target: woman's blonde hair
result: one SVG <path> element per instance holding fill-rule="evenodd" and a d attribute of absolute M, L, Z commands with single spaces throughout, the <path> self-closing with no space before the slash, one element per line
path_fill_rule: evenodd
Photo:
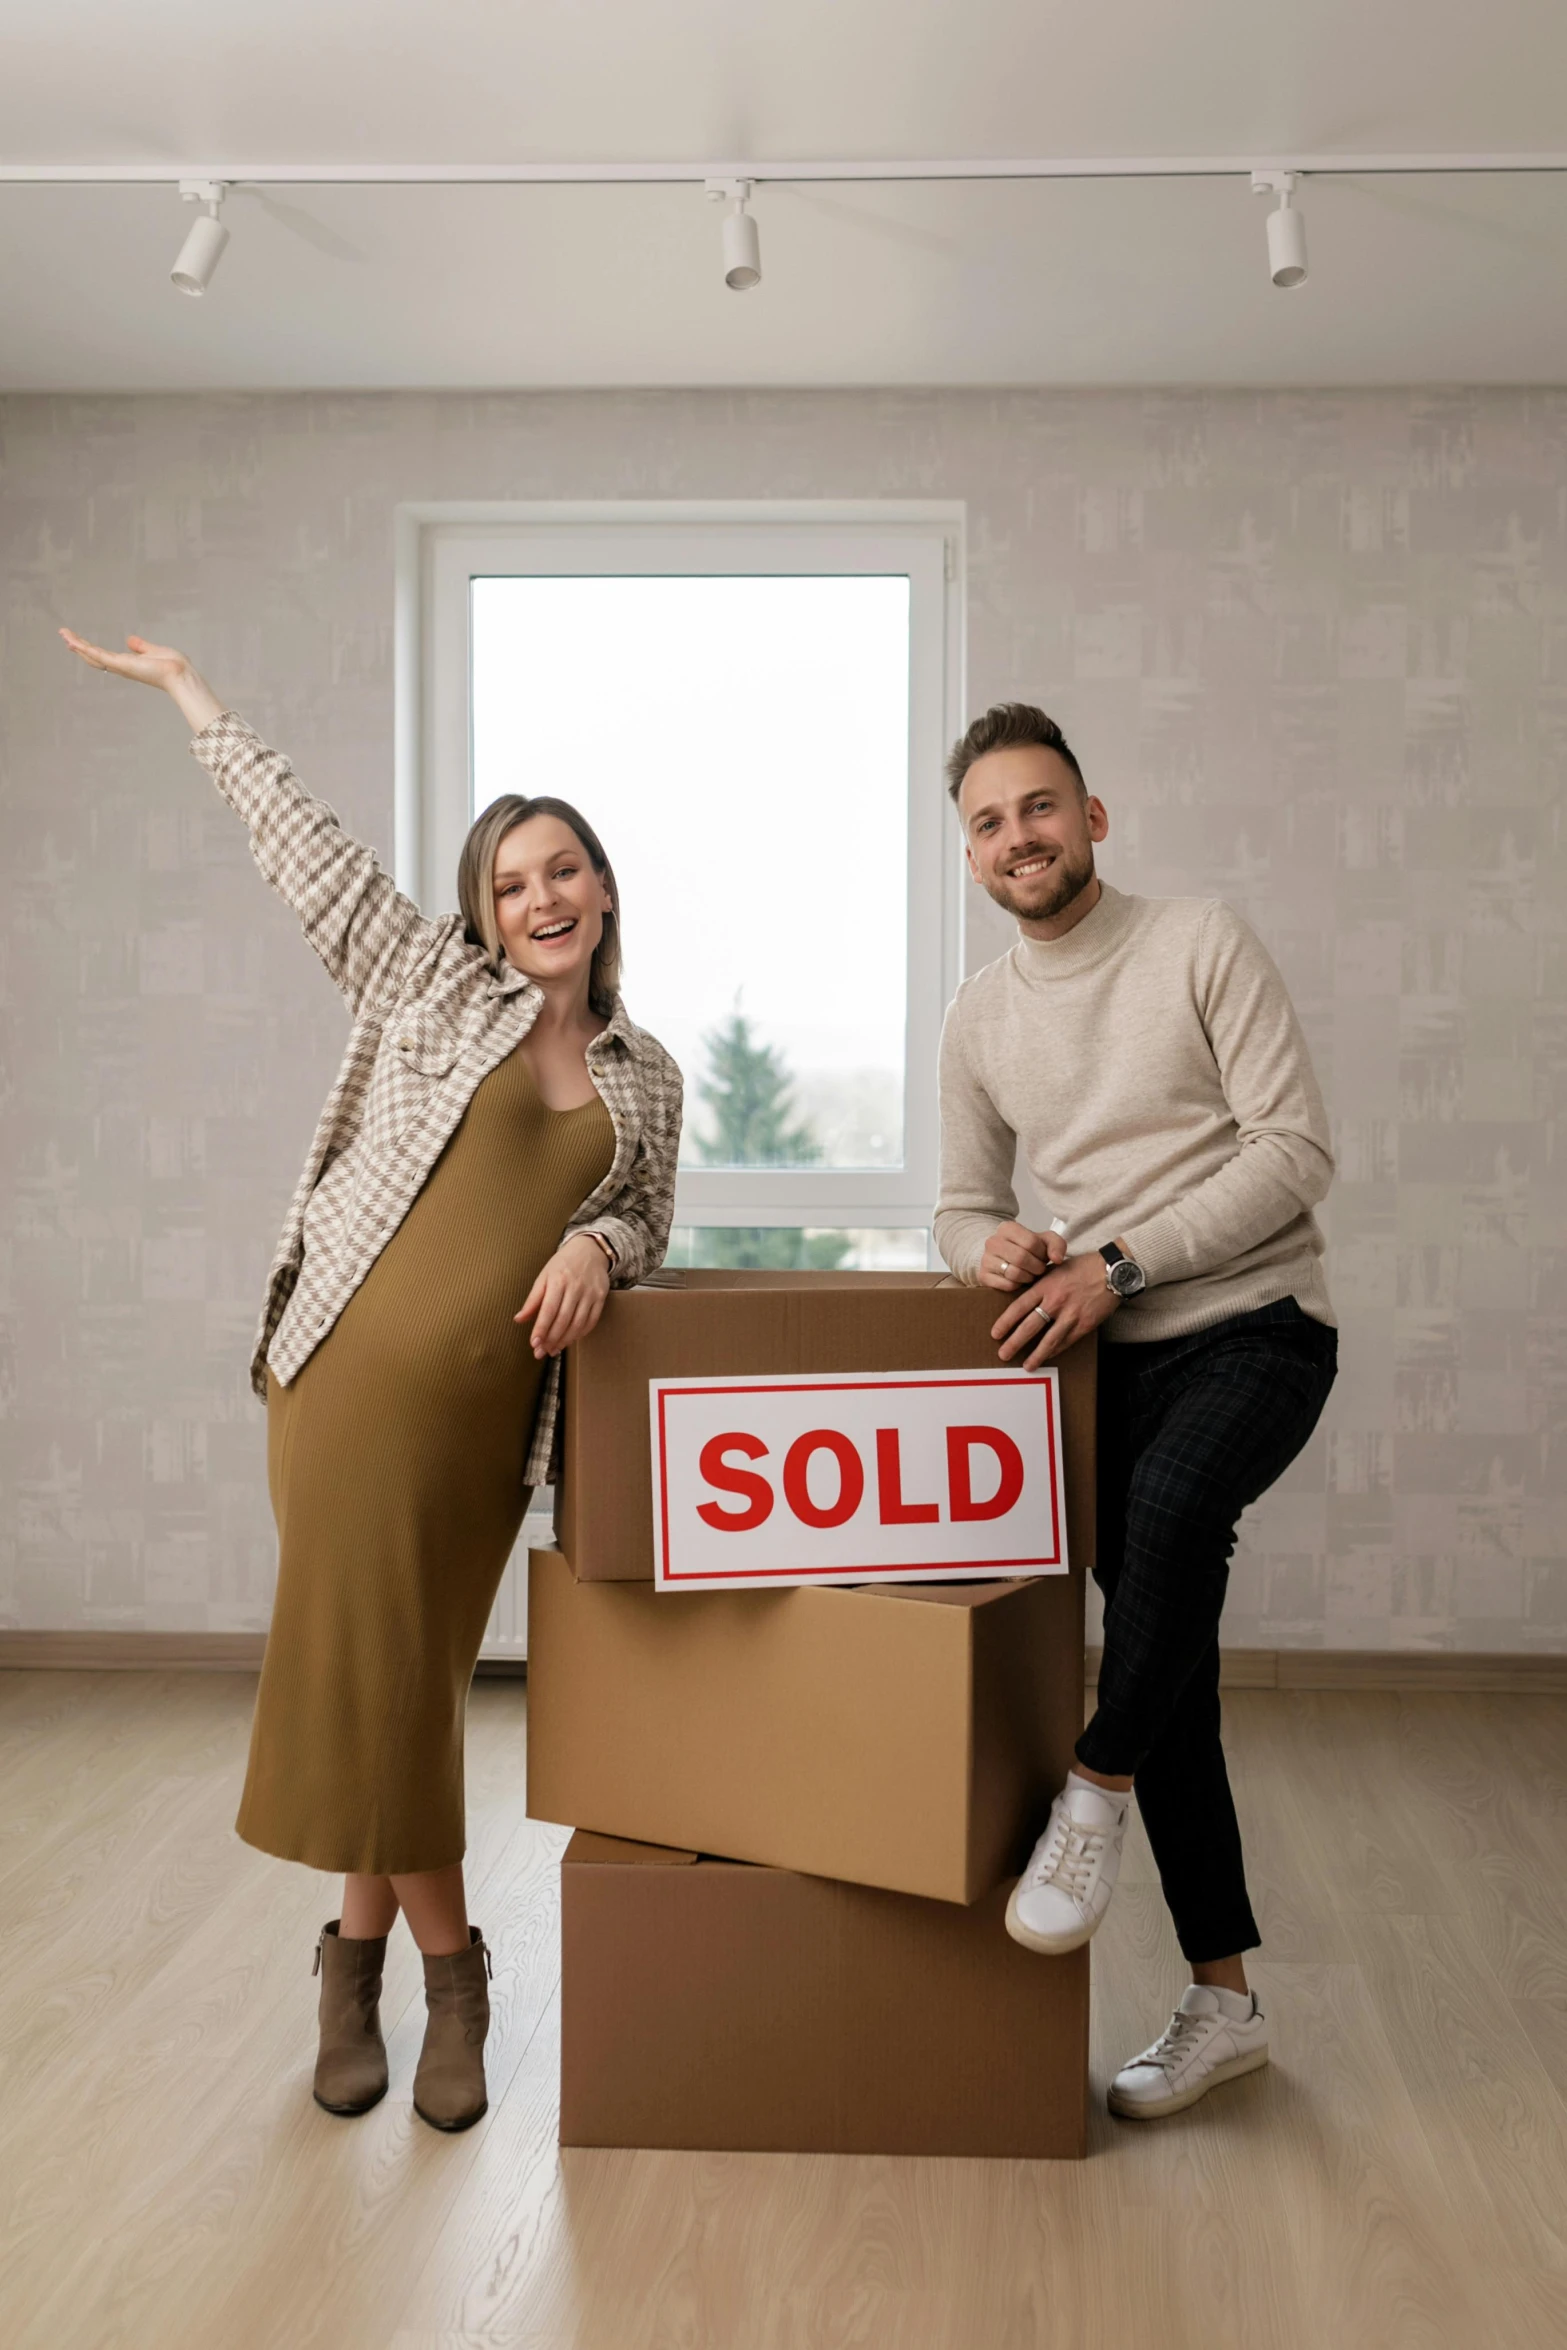
<path fill-rule="evenodd" d="M 459 903 L 469 942 L 482 946 L 497 970 L 504 959 L 494 901 L 494 866 L 500 843 L 513 829 L 537 816 L 553 816 L 572 830 L 609 897 L 611 907 L 603 916 L 603 934 L 592 956 L 589 981 L 589 1004 L 597 1016 L 607 1018 L 613 1013 L 621 979 L 620 905 L 616 878 L 597 833 L 572 805 L 556 797 L 508 794 L 494 801 L 474 822 L 461 850 L 458 871 Z"/>

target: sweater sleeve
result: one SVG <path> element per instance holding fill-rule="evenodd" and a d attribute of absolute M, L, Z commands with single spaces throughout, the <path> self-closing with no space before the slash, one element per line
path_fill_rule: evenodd
<path fill-rule="evenodd" d="M 384 871 L 373 851 L 344 832 L 332 808 L 304 790 L 285 755 L 268 747 L 239 716 L 226 711 L 195 735 L 189 747 L 249 829 L 251 851 L 259 870 L 298 915 L 307 938 L 355 1013 L 391 1005 L 409 971 L 436 945 L 448 926 L 430 922 Z"/>
<path fill-rule="evenodd" d="M 1334 1169 L 1327 1118 L 1304 1038 L 1282 977 L 1256 935 L 1230 908 L 1216 902 L 1204 915 L 1195 957 L 1199 1007 L 1239 1139 L 1233 1157 L 1186 1196 L 1119 1235 L 1128 1254 L 1143 1267 L 1150 1285 L 1214 1271 L 1270 1238 L 1315 1206 L 1326 1194 Z"/>
<path fill-rule="evenodd" d="M 1017 1149 L 1017 1136 L 1002 1116 L 974 1068 L 964 1034 L 960 995 L 949 1007 L 943 1027 L 939 1057 L 940 1169 L 933 1235 L 945 1263 L 960 1280 L 974 1285 L 985 1244 L 997 1225 L 1017 1216 L 1017 1200 L 1012 1181 Z"/>

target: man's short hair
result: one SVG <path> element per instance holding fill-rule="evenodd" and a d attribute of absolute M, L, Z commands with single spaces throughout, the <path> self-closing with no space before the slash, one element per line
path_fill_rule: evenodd
<path fill-rule="evenodd" d="M 1018 702 L 1007 702 L 992 706 L 976 719 L 953 747 L 945 765 L 949 792 L 955 806 L 968 770 L 981 757 L 1004 748 L 1032 745 L 1054 752 L 1071 770 L 1085 795 L 1086 785 L 1079 762 L 1066 740 L 1059 725 L 1040 708 Z"/>

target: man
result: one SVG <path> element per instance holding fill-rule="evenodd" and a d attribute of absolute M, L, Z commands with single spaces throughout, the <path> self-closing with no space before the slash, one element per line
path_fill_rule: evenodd
<path fill-rule="evenodd" d="M 1325 1109 L 1279 972 L 1247 925 L 1216 900 L 1142 900 L 1101 882 L 1093 858 L 1109 823 L 1058 726 L 1039 709 L 1008 703 L 985 712 L 954 747 L 947 769 L 974 879 L 1018 921 L 1017 945 L 962 985 L 948 1013 L 941 1048 L 942 1161 L 935 1237 L 951 1270 L 1008 1298 L 993 1330 L 1004 1361 L 1036 1368 L 1099 1328 L 1097 1578 L 1107 1602 L 1097 1706 L 1006 1916 L 1009 1932 L 1029 1948 L 1053 1954 L 1083 1944 L 1101 1923 L 1114 1886 L 1133 1785 L 1193 1982 L 1163 2035 L 1115 2077 L 1109 2107 L 1129 2119 L 1168 2115 L 1268 2058 L 1267 2024 L 1247 1983 L 1243 1954 L 1258 1942 L 1220 1738 L 1218 1629 L 1239 1513 L 1279 1476 L 1312 1433 L 1336 1372 L 1336 1337 L 1313 1212 L 1333 1174 Z M 1020 1225 L 1012 1182 L 1017 1146 L 1068 1240 Z"/>

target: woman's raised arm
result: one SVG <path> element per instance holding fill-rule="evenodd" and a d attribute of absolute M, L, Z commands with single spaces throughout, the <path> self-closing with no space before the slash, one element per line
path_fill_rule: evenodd
<path fill-rule="evenodd" d="M 193 728 L 192 748 L 250 831 L 252 853 L 262 873 L 298 914 L 308 940 L 355 1011 L 392 1002 L 405 975 L 435 942 L 441 926 L 429 922 L 386 874 L 372 851 L 344 832 L 331 808 L 305 791 L 282 754 L 272 750 L 218 700 L 183 653 L 132 636 L 125 654 L 112 653 L 62 628 L 60 634 L 71 650 L 91 666 L 166 691 Z"/>

